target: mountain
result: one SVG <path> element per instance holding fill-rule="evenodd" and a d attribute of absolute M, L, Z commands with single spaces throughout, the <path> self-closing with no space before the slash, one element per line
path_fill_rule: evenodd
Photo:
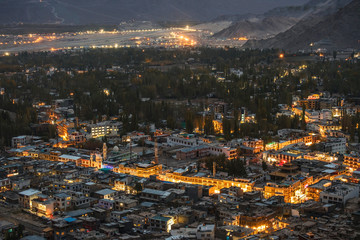
<path fill-rule="evenodd" d="M 298 22 L 298 19 L 289 17 L 269 17 L 261 19 L 257 18 L 244 20 L 236 23 L 227 28 L 222 30 L 214 35 L 214 37 L 219 38 L 234 38 L 243 37 L 261 39 L 268 38 L 286 30 L 290 28 Z"/>
<path fill-rule="evenodd" d="M 234 19 L 238 18 L 238 20 L 229 27 L 215 34 L 214 37 L 219 38 L 229 38 L 246 37 L 252 39 L 264 39 L 272 37 L 291 28 L 297 23 L 303 19 L 323 16 L 336 12 L 339 8 L 343 7 L 352 0 L 311 0 L 307 3 L 300 6 L 295 6 L 279 7 L 268 11 L 263 14 L 255 16 L 253 15 L 247 18 L 243 15 L 230 16 L 217 19 Z"/>
<path fill-rule="evenodd" d="M 244 14 L 248 13 L 259 14 L 269 10 L 275 7 L 281 7 L 290 5 L 289 0 L 190 0 L 1 0 L 0 15 L 0 23 L 4 24 L 11 23 L 53 23 L 76 24 L 117 24 L 123 21 L 135 20 L 140 21 L 208 21 L 222 15 L 231 14 Z M 306 0 L 291 0 L 291 4 L 303 4 Z"/>
<path fill-rule="evenodd" d="M 314 43 L 314 48 L 325 48 L 329 49 L 350 48 L 360 48 L 360 0 L 354 0 L 335 13 L 327 16 L 319 16 L 313 15 L 304 19 L 285 32 L 279 34 L 272 38 L 261 40 L 250 40 L 244 44 L 243 48 L 278 48 L 291 51 L 296 51 L 301 49 L 306 50 L 310 49 L 310 43 Z"/>

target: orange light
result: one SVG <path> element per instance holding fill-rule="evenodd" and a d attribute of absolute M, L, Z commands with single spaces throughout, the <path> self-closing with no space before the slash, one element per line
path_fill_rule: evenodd
<path fill-rule="evenodd" d="M 284 54 L 282 52 L 279 56 L 279 58 L 284 58 Z"/>

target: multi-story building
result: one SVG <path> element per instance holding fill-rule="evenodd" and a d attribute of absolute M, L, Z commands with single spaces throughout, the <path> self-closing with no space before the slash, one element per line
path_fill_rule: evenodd
<path fill-rule="evenodd" d="M 114 208 L 114 201 L 109 199 L 100 199 L 97 205 L 99 207 L 103 209 L 109 210 Z"/>
<path fill-rule="evenodd" d="M 262 150 L 264 147 L 264 141 L 260 139 L 254 139 L 252 140 L 247 140 L 243 141 L 243 145 L 249 147 L 253 148 L 260 149 Z"/>
<path fill-rule="evenodd" d="M 125 210 L 134 207 L 138 205 L 138 200 L 127 198 L 117 198 L 119 199 L 115 199 L 114 206 L 115 209 L 118 210 Z"/>
<path fill-rule="evenodd" d="M 215 225 L 211 224 L 205 225 L 204 223 L 203 225 L 199 225 L 197 228 L 196 238 L 202 240 L 211 240 L 215 239 Z"/>
<path fill-rule="evenodd" d="M 320 193 L 320 201 L 324 203 L 328 203 L 339 204 L 344 206 L 348 200 L 354 198 L 358 198 L 359 196 L 359 186 L 355 185 L 348 184 L 342 183 L 334 183 L 331 187 L 325 190 Z"/>
<path fill-rule="evenodd" d="M 146 188 L 141 192 L 141 194 L 140 198 L 144 200 L 158 202 L 166 202 L 170 201 L 174 198 L 174 194 L 171 192 L 158 190 Z"/>
<path fill-rule="evenodd" d="M 336 153 L 340 154 L 344 154 L 346 151 L 346 138 L 327 138 L 327 140 L 324 144 L 323 142 L 324 150 L 324 152 Z"/>
<path fill-rule="evenodd" d="M 69 136 L 69 140 L 74 142 L 78 143 L 86 141 L 86 136 L 81 132 L 76 131 L 72 132 Z"/>
<path fill-rule="evenodd" d="M 48 217 L 52 216 L 54 212 L 54 209 L 55 203 L 54 199 L 50 199 L 46 196 L 44 194 L 43 198 L 40 194 L 39 197 L 36 199 L 32 200 L 32 211 L 42 214 Z"/>
<path fill-rule="evenodd" d="M 236 159 L 238 157 L 238 153 L 236 148 L 226 147 L 214 145 L 212 146 L 210 146 L 209 153 L 213 155 L 220 155 L 224 154 L 227 159 L 230 160 Z"/>
<path fill-rule="evenodd" d="M 82 182 L 78 182 L 70 180 L 67 181 L 53 182 L 52 187 L 53 185 L 53 191 L 64 191 L 64 190 L 76 192 L 81 192 L 83 187 L 83 183 Z"/>
<path fill-rule="evenodd" d="M 294 160 L 302 157 L 302 153 L 298 151 L 292 150 L 288 150 L 290 151 L 286 151 L 269 153 L 267 155 L 263 155 L 266 157 L 266 161 L 270 162 L 271 163 L 277 163 L 283 165 L 283 164 L 292 162 Z"/>
<path fill-rule="evenodd" d="M 19 193 L 19 203 L 22 208 L 31 209 L 32 207 L 32 200 L 38 197 L 39 194 L 41 194 L 41 192 L 35 189 L 29 189 L 24 191 L 23 191 Z"/>
<path fill-rule="evenodd" d="M 171 230 L 171 227 L 174 223 L 174 219 L 170 217 L 166 217 L 158 215 L 155 216 L 150 218 L 149 217 L 150 228 L 153 230 L 168 232 Z"/>
<path fill-rule="evenodd" d="M 4 192 L 10 190 L 11 188 L 11 182 L 9 178 L 2 178 L 4 179 L 0 179 L 0 192 Z"/>
<path fill-rule="evenodd" d="M 349 170 L 354 171 L 360 168 L 360 155 L 354 152 L 350 154 L 344 154 L 344 165 L 346 165 Z"/>
<path fill-rule="evenodd" d="M 268 182 L 264 188 L 264 192 L 263 193 L 265 198 L 269 198 L 275 196 L 283 196 L 286 203 L 298 203 L 304 201 L 305 201 L 306 194 L 305 196 L 305 190 L 307 186 L 313 183 L 313 177 L 301 177 L 303 178 L 296 179 L 289 181 L 284 181 L 280 183 L 270 182 Z"/>
<path fill-rule="evenodd" d="M 333 124 L 318 124 L 319 132 L 322 136 L 324 136 L 329 132 L 334 131 L 338 131 L 342 129 L 342 126 L 341 125 Z"/>
<path fill-rule="evenodd" d="M 119 192 L 111 189 L 104 189 L 100 190 L 94 193 L 94 196 L 98 197 L 100 199 L 108 199 L 112 200 L 116 198 L 118 196 Z"/>
<path fill-rule="evenodd" d="M 54 195 L 55 203 L 55 208 L 56 208 L 62 211 L 65 211 L 71 208 L 72 207 L 71 196 L 65 193 L 59 193 Z"/>
<path fill-rule="evenodd" d="M 122 124 L 121 122 L 111 121 L 106 121 L 90 125 L 90 128 L 91 138 L 98 138 L 110 135 L 118 135 L 118 132 L 122 130 Z"/>
<path fill-rule="evenodd" d="M 204 157 L 209 155 L 209 146 L 205 145 L 201 145 L 199 146 L 195 146 L 193 147 L 180 149 L 180 150 L 176 152 L 176 158 L 179 160 L 193 159 L 200 158 Z"/>
<path fill-rule="evenodd" d="M 71 203 L 74 208 L 78 209 L 83 208 L 90 207 L 90 198 L 80 194 L 76 194 L 76 195 L 72 197 L 72 201 L 71 202 L 73 203 Z"/>
<path fill-rule="evenodd" d="M 332 183 L 331 181 L 326 179 L 323 179 L 318 182 L 308 186 L 306 189 L 306 193 L 307 197 L 312 199 L 316 201 L 320 201 L 320 194 L 321 192 L 326 190 L 331 187 Z"/>
<path fill-rule="evenodd" d="M 202 142 L 195 138 L 188 137 L 176 136 L 171 136 L 167 137 L 167 144 L 171 146 L 183 146 L 192 147 L 197 146 L 202 143 Z"/>
<path fill-rule="evenodd" d="M 24 135 L 22 136 L 13 137 L 11 140 L 11 145 L 13 148 L 17 148 L 21 146 L 25 146 L 30 144 L 34 142 L 35 141 L 42 141 L 39 139 L 41 139 L 40 137 Z"/>

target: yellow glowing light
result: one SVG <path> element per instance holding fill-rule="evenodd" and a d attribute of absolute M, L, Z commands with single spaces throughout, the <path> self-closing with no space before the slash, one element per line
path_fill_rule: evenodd
<path fill-rule="evenodd" d="M 284 54 L 282 52 L 279 56 L 279 58 L 282 58 L 280 59 L 284 58 Z"/>
<path fill-rule="evenodd" d="M 104 89 L 103 91 L 106 96 L 109 96 L 110 94 L 109 90 L 108 89 Z"/>

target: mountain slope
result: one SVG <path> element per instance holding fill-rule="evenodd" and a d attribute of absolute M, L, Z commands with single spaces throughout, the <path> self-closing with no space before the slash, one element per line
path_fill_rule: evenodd
<path fill-rule="evenodd" d="M 301 49 L 310 49 L 309 43 L 315 43 L 315 47 L 325 47 L 329 49 L 338 48 L 359 48 L 360 32 L 360 0 L 353 0 L 352 2 L 334 14 L 326 17 L 319 17 L 313 16 L 297 23 L 297 24 L 288 30 L 272 38 L 263 40 L 249 40 L 242 48 L 279 48 L 294 51 Z"/>
<path fill-rule="evenodd" d="M 277 7 L 261 15 L 251 16 L 247 19 L 242 16 L 238 16 L 239 20 L 233 24 L 228 28 L 221 31 L 215 34 L 214 37 L 221 38 L 230 38 L 243 37 L 245 36 L 251 39 L 264 39 L 272 37 L 279 33 L 286 31 L 303 19 L 310 18 L 316 18 L 320 16 L 323 16 L 334 13 L 340 8 L 351 2 L 351 0 L 310 0 L 309 2 L 301 6 Z M 229 16 L 230 20 L 236 18 L 235 16 Z M 226 19 L 224 16 L 222 19 Z"/>
<path fill-rule="evenodd" d="M 186 20 L 201 21 L 208 21 L 221 15 L 230 14 L 244 14 L 249 13 L 259 14 L 275 7 L 283 6 L 287 6 L 291 4 L 302 4 L 306 0 L 292 0 L 290 4 L 288 0 L 253 0 L 251 1 L 245 0 L 149 0 L 1 0 L 0 15 L 0 23 L 17 23 L 21 22 L 26 23 L 50 23 L 60 22 L 66 24 L 83 24 L 102 23 L 116 24 L 122 21 L 134 20 L 161 21 L 182 21 Z"/>
<path fill-rule="evenodd" d="M 274 36 L 280 32 L 285 31 L 290 28 L 298 22 L 298 19 L 289 17 L 267 17 L 269 18 L 259 19 L 244 20 L 231 25 L 231 26 L 215 34 L 214 33 L 214 37 L 219 38 L 232 38 L 243 37 L 261 39 L 268 38 Z"/>

